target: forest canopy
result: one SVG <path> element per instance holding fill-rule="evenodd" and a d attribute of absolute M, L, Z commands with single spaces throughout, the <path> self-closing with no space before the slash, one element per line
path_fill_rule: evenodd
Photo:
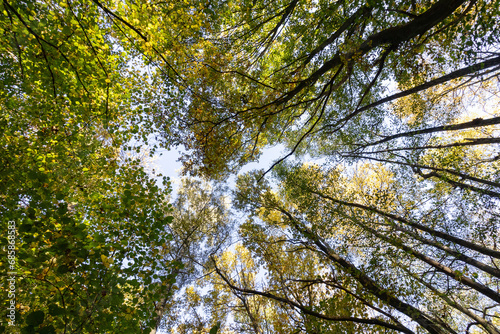
<path fill-rule="evenodd" d="M 19 333 L 473 333 L 500 334 L 500 153 L 499 148 L 500 2 L 495 0 L 404 0 L 336 1 L 332 0 L 124 1 L 105 0 L 21 1 L 4 0 L 1 5 L 0 84 L 0 182 L 2 303 L 5 311 L 0 324 L 0 331 Z M 151 160 L 164 149 L 180 149 L 184 175 L 173 197 L 169 178 L 153 169 Z M 278 146 L 286 150 L 269 165 L 247 173 L 239 173 L 247 164 L 258 160 L 266 149 Z"/>

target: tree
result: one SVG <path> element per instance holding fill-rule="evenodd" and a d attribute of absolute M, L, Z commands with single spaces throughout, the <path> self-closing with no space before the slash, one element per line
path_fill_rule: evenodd
<path fill-rule="evenodd" d="M 167 247 L 171 238 L 164 226 L 173 219 L 166 204 L 170 190 L 168 179 L 164 178 L 162 187 L 146 171 L 140 160 L 126 154 L 139 148 L 132 143 L 151 132 L 148 128 L 138 129 L 147 92 L 141 94 L 141 88 L 149 84 L 146 77 L 130 68 L 140 61 L 135 54 L 122 52 L 111 23 L 91 1 L 50 2 L 17 2 L 3 1 L 0 19 L 2 33 L 0 99 L 0 159 L 1 163 L 0 208 L 2 215 L 2 247 L 5 251 L 1 263 L 2 280 L 12 277 L 15 281 L 16 327 L 8 326 L 3 318 L 2 329 L 25 333 L 114 332 L 148 332 L 155 324 L 155 302 L 168 295 L 167 287 L 174 279 L 178 263 L 157 255 Z M 15 224 L 15 247 L 12 261 L 7 261 L 8 226 Z M 2 303 L 10 303 L 7 286 L 2 285 Z"/>
<path fill-rule="evenodd" d="M 347 290 L 379 317 L 370 319 L 365 315 L 345 321 L 365 324 L 363 329 L 410 332 L 451 333 L 478 330 L 497 334 L 495 306 L 498 301 L 498 212 L 495 208 L 499 197 L 497 137 L 499 119 L 495 103 L 486 104 L 482 114 L 474 110 L 487 95 L 497 102 L 498 56 L 498 4 L 494 1 L 365 2 L 240 1 L 229 6 L 231 12 L 221 15 L 220 25 L 204 35 L 191 53 L 192 61 L 201 65 L 185 77 L 190 87 L 183 113 L 172 114 L 172 123 L 179 125 L 166 135 L 166 142 L 186 145 L 187 152 L 184 158 L 186 169 L 194 174 L 223 179 L 249 161 L 256 160 L 264 147 L 284 142 L 290 151 L 268 169 L 242 179 L 236 198 L 256 222 L 239 232 L 255 257 L 270 267 L 280 260 L 266 257 L 256 250 L 268 246 L 260 231 L 276 228 L 277 237 L 290 247 L 298 243 L 330 265 L 330 273 L 343 279 L 329 291 Z M 285 284 L 279 295 L 266 283 L 258 289 L 237 283 L 237 275 L 223 268 L 215 271 L 235 295 L 259 296 L 278 301 L 300 312 L 306 312 L 297 297 L 304 288 Z M 283 164 L 284 160 L 293 156 L 299 159 L 307 154 L 327 159 L 325 168 L 290 167 Z M 282 188 L 274 196 L 264 177 L 272 170 L 276 171 L 275 179 Z M 316 318 L 335 322 L 336 313 L 315 313 Z M 329 280 L 309 278 L 310 283 L 328 287 Z M 387 93 L 389 84 L 397 88 L 396 92 Z"/>
<path fill-rule="evenodd" d="M 200 180 L 185 178 L 181 180 L 175 199 L 172 204 L 172 213 L 175 219 L 168 224 L 168 231 L 172 236 L 172 241 L 168 248 L 163 249 L 162 256 L 170 261 L 182 263 L 182 267 L 176 273 L 176 284 L 171 286 L 173 297 L 167 294 L 163 300 L 165 308 L 157 319 L 159 325 L 163 330 L 183 329 L 187 332 L 194 331 L 206 324 L 200 324 L 199 319 L 193 324 L 188 325 L 182 322 L 194 308 L 191 304 L 196 302 L 196 297 L 192 298 L 190 293 L 193 284 L 198 285 L 201 277 L 205 275 L 203 268 L 212 255 L 222 252 L 231 242 L 231 234 L 234 223 L 229 211 L 228 198 L 223 187 L 216 187 Z"/>
<path fill-rule="evenodd" d="M 359 169 L 355 175 L 348 176 L 337 168 L 326 170 L 315 166 L 279 167 L 277 174 L 280 190 L 276 195 L 267 184 L 257 185 L 258 173 L 241 178 L 237 195 L 238 205 L 246 208 L 252 217 L 261 211 L 260 218 L 243 226 L 245 240 L 254 248 L 263 248 L 269 243 L 261 236 L 272 233 L 285 244 L 302 246 L 302 253 L 312 251 L 329 264 L 328 274 L 334 277 L 332 285 L 318 265 L 316 269 L 318 277 L 309 282 L 335 289 L 352 291 L 355 297 L 370 304 L 384 319 L 375 325 L 403 332 L 413 333 L 412 327 L 406 325 L 410 319 L 431 333 L 449 333 L 462 332 L 474 325 L 489 333 L 499 333 L 492 321 L 494 314 L 486 310 L 494 307 L 500 297 L 496 285 L 500 273 L 497 268 L 499 252 L 490 246 L 497 234 L 482 230 L 482 242 L 477 243 L 475 236 L 482 223 L 493 230 L 497 230 L 496 210 L 492 208 L 477 212 L 477 208 L 462 200 L 454 201 L 454 194 L 445 195 L 434 190 L 413 189 L 420 185 L 404 183 L 381 165 L 368 164 Z M 233 283 L 234 290 L 276 298 L 271 291 L 254 291 Z M 291 290 L 281 301 L 290 304 L 294 302 L 290 296 L 298 290 L 289 284 L 287 288 Z M 264 261 L 266 267 L 276 265 L 276 261 L 263 257 L 256 250 L 255 255 Z M 318 313 L 317 318 L 334 318 L 331 313 Z M 294 271 L 295 280 L 299 280 L 301 271 Z M 353 285 L 341 284 L 345 279 Z M 351 322 L 363 322 L 358 319 L 350 319 Z M 319 309 L 320 302 L 312 309 Z M 263 234 L 254 231 L 267 231 Z M 488 223 L 481 221 L 488 218 Z"/>
<path fill-rule="evenodd" d="M 263 147 L 285 142 L 290 150 L 289 155 L 305 153 L 331 156 L 340 151 L 350 151 L 398 132 L 406 132 L 405 127 L 449 126 L 458 119 L 461 111 L 456 108 L 437 109 L 445 125 L 425 116 L 431 112 L 419 110 L 419 121 L 408 124 L 404 114 L 387 111 L 387 103 L 411 95 L 413 109 L 417 108 L 415 94 L 437 87 L 446 96 L 464 86 L 476 86 L 495 77 L 500 60 L 495 52 L 498 38 L 493 32 L 497 28 L 498 3 L 489 1 L 455 1 L 413 2 L 383 1 L 342 3 L 286 1 L 242 1 L 230 6 L 231 12 L 222 14 L 219 30 L 213 30 L 201 36 L 195 50 L 191 51 L 192 61 L 199 65 L 184 77 L 191 90 L 183 113 L 172 113 L 172 121 L 179 126 L 166 134 L 167 142 L 187 145 L 186 166 L 194 173 L 218 177 L 236 170 L 247 162 L 257 159 Z M 391 80 L 402 91 L 385 97 L 387 79 Z M 474 138 L 464 144 L 487 144 L 486 138 Z M 385 127 L 386 122 L 393 119 L 400 122 L 400 127 Z M 499 123 L 494 119 L 472 125 L 478 127 Z M 435 93 L 431 103 L 436 104 L 442 93 Z"/>
<path fill-rule="evenodd" d="M 498 205 L 499 191 L 498 116 L 494 103 L 486 103 L 483 113 L 473 110 L 487 97 L 497 100 L 499 7 L 497 0 L 373 1 L 210 1 L 69 1 L 2 2 L 1 23 L 0 157 L 2 172 L 0 200 L 4 231 L 14 220 L 18 227 L 16 272 L 19 322 L 23 332 L 153 332 L 162 326 L 180 332 L 373 332 L 436 333 L 477 332 L 498 333 Z M 225 250 L 233 226 L 225 196 L 192 180 L 186 181 L 173 209 L 168 204 L 168 179 L 160 187 L 135 154 L 148 142 L 152 149 L 184 145 L 185 172 L 222 181 L 271 145 L 285 144 L 289 152 L 266 170 L 240 177 L 234 198 L 235 208 L 248 211 L 249 221 L 238 225 L 241 244 Z M 327 159 L 324 166 L 284 163 L 285 159 L 309 155 Z M 211 287 L 207 296 L 196 286 Z M 3 272 L 13 267 L 2 260 Z M 164 315 L 183 314 L 174 321 Z M 206 306 L 208 318 L 198 312 Z"/>

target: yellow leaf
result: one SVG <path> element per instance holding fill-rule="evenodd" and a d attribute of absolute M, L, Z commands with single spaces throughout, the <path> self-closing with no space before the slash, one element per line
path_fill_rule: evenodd
<path fill-rule="evenodd" d="M 103 254 L 101 254 L 101 259 L 103 263 L 106 268 L 109 268 L 110 264 L 108 257 L 107 257 Z"/>

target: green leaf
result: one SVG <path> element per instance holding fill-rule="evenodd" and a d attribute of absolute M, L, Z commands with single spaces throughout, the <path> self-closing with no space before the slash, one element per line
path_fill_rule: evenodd
<path fill-rule="evenodd" d="M 220 328 L 220 322 L 216 322 L 218 323 L 212 327 L 209 332 L 209 334 L 217 334 Z"/>
<path fill-rule="evenodd" d="M 43 311 L 37 311 L 30 313 L 26 318 L 26 322 L 28 325 L 36 327 L 43 323 L 45 315 Z"/>
<path fill-rule="evenodd" d="M 55 328 L 51 325 L 48 326 L 44 327 L 43 327 L 38 330 L 38 333 L 41 334 L 55 334 L 56 332 Z"/>
<path fill-rule="evenodd" d="M 64 274 L 68 272 L 69 270 L 68 266 L 64 265 L 62 265 L 57 268 L 57 273 L 60 274 Z"/>
<path fill-rule="evenodd" d="M 21 333 L 24 334 L 36 334 L 36 332 L 34 326 L 30 325 L 28 326 L 26 326 L 21 329 Z"/>
<path fill-rule="evenodd" d="M 50 304 L 52 305 L 49 305 L 49 314 L 52 316 L 58 316 L 64 313 L 65 310 L 62 308 L 54 304 Z"/>

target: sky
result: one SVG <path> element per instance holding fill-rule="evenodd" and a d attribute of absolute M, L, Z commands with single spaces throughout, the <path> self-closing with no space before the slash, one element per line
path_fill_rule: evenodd
<path fill-rule="evenodd" d="M 179 187 L 180 173 L 183 164 L 178 161 L 182 151 L 173 149 L 169 151 L 163 151 L 160 156 L 157 154 L 154 160 L 154 168 L 156 172 L 169 177 L 172 182 L 173 196 L 174 198 L 178 185 Z M 276 146 L 264 149 L 259 161 L 247 164 L 244 168 L 241 169 L 240 174 L 256 169 L 269 168 L 274 161 L 282 157 L 286 154 L 285 147 L 281 144 Z M 236 176 L 231 176 L 227 181 L 227 186 L 233 188 L 235 184 Z"/>

